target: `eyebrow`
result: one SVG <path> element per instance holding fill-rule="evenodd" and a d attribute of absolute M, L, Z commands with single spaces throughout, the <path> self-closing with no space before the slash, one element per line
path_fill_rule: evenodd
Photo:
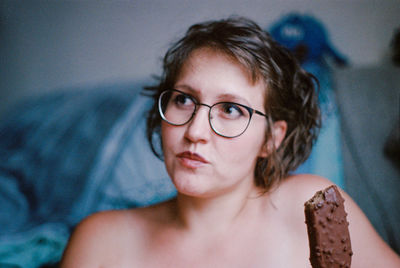
<path fill-rule="evenodd" d="M 244 98 L 241 97 L 234 94 L 226 93 L 222 93 L 224 94 L 217 95 L 216 102 L 220 102 L 220 101 L 224 102 L 226 101 L 230 102 L 234 102 L 248 106 L 250 106 L 251 107 L 249 102 Z M 190 94 L 194 95 L 194 97 L 201 97 L 202 95 L 201 91 L 194 88 L 190 86 L 186 85 L 175 85 L 176 90 L 177 89 L 190 91 L 187 93 Z"/>
<path fill-rule="evenodd" d="M 190 91 L 190 93 L 197 95 L 201 95 L 201 94 L 200 90 L 195 89 L 190 86 L 183 84 L 185 85 L 175 85 L 174 87 L 175 89 L 184 90 Z"/>
<path fill-rule="evenodd" d="M 218 95 L 217 99 L 221 99 L 219 100 L 224 101 L 229 100 L 230 102 L 234 102 L 248 106 L 250 106 L 250 103 L 245 99 L 241 97 L 234 94 L 227 93 L 223 93 L 225 94 Z"/>

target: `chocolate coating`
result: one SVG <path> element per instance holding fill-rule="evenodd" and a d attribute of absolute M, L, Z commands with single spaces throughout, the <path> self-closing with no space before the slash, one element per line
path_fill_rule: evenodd
<path fill-rule="evenodd" d="M 310 261 L 313 268 L 340 268 L 344 267 L 349 268 L 351 265 L 351 258 L 353 254 L 351 246 L 350 236 L 348 228 L 347 214 L 344 208 L 344 200 L 340 194 L 336 186 L 333 185 L 323 190 L 318 192 L 309 200 L 305 204 L 305 215 L 309 240 L 310 254 Z"/>

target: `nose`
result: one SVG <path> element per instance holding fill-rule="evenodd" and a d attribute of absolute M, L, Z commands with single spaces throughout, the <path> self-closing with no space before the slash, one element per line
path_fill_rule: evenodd
<path fill-rule="evenodd" d="M 209 122 L 209 109 L 208 105 L 200 105 L 197 110 L 192 119 L 187 125 L 187 127 L 185 133 L 185 138 L 190 141 L 194 143 L 200 142 L 202 143 L 206 143 L 209 139 L 212 131 Z"/>

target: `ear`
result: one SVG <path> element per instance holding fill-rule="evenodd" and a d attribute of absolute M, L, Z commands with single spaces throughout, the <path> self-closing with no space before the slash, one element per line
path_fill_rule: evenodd
<path fill-rule="evenodd" d="M 272 129 L 272 135 L 271 139 L 266 142 L 262 148 L 261 152 L 260 153 L 260 157 L 265 158 L 270 154 L 271 150 L 275 147 L 276 149 L 279 148 L 279 147 L 283 140 L 286 134 L 287 129 L 287 125 L 286 121 L 281 120 L 274 122 Z"/>

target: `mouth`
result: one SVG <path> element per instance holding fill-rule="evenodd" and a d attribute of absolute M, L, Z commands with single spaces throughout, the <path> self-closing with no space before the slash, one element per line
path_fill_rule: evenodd
<path fill-rule="evenodd" d="M 199 154 L 188 151 L 187 151 L 177 154 L 177 157 L 184 166 L 188 168 L 194 169 L 199 167 L 205 164 L 207 164 L 209 163 L 205 158 L 200 155 Z"/>

